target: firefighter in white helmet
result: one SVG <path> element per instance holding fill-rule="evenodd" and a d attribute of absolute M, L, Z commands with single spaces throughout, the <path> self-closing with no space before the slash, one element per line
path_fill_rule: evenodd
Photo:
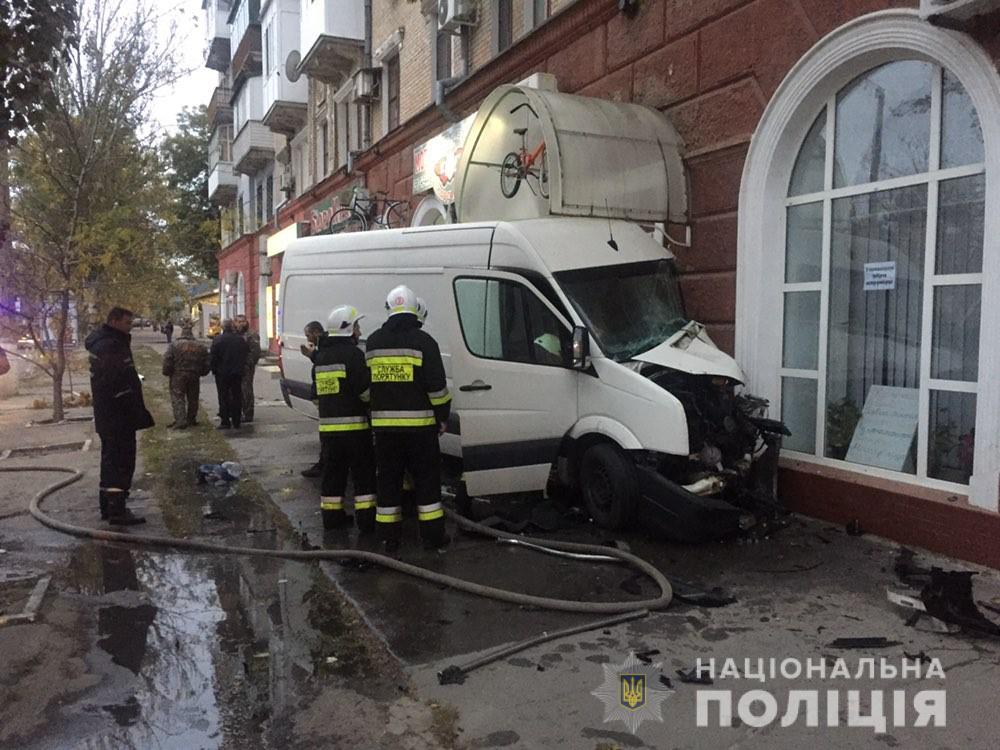
<path fill-rule="evenodd" d="M 371 422 L 375 435 L 376 462 L 378 469 L 378 497 L 376 524 L 388 552 L 396 552 L 401 538 L 403 474 L 408 471 L 413 480 L 422 540 L 427 548 L 443 548 L 449 541 L 444 529 L 444 514 L 441 502 L 439 433 L 444 431 L 449 416 L 451 396 L 448 390 L 440 350 L 435 340 L 420 328 L 417 294 L 405 286 L 398 286 L 388 293 L 386 304 L 389 317 L 385 324 L 368 338 L 366 358 L 371 375 Z"/>
<path fill-rule="evenodd" d="M 323 450 L 323 469 L 321 491 L 321 511 L 325 530 L 337 528 L 350 524 L 344 508 L 344 498 L 348 476 L 353 480 L 355 517 L 359 529 L 364 532 L 375 530 L 375 464 L 368 412 L 370 374 L 365 362 L 364 354 L 357 345 L 360 334 L 359 322 L 364 316 L 353 306 L 343 305 L 334 309 L 328 317 L 327 335 L 320 338 L 314 356 L 316 398 L 319 405 L 319 429 Z"/>
<path fill-rule="evenodd" d="M 425 301 L 420 297 L 416 297 L 417 307 L 417 315 L 419 327 L 423 327 L 427 319 L 429 311 Z"/>

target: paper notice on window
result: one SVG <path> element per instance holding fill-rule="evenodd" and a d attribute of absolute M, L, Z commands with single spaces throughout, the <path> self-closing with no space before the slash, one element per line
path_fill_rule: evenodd
<path fill-rule="evenodd" d="M 876 385 L 872 385 L 862 411 L 862 416 L 856 428 L 846 456 L 846 461 L 898 471 L 913 472 L 913 461 L 911 452 L 917 429 L 919 409 L 919 389 Z"/>
<path fill-rule="evenodd" d="M 896 261 L 864 263 L 864 291 L 893 290 L 896 288 Z"/>

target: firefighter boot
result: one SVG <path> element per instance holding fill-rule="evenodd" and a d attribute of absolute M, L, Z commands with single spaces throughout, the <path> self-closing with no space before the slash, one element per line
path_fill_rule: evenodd
<path fill-rule="evenodd" d="M 343 497 L 321 497 L 321 510 L 324 530 L 331 530 L 345 527 L 351 523 L 351 519 L 348 517 L 343 508 Z"/>
<path fill-rule="evenodd" d="M 101 520 L 108 520 L 108 496 L 105 490 L 101 489 L 99 492 L 99 498 L 100 516 Z"/>
<path fill-rule="evenodd" d="M 135 515 L 126 506 L 127 492 L 122 490 L 107 490 L 108 504 L 108 521 L 111 525 L 122 526 L 129 526 L 143 524 L 145 523 L 145 518 Z"/>

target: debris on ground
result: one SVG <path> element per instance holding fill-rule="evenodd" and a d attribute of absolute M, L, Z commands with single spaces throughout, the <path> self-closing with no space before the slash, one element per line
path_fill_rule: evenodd
<path fill-rule="evenodd" d="M 865 534 L 859 519 L 853 519 L 846 524 L 845 529 L 848 536 L 856 537 Z"/>
<path fill-rule="evenodd" d="M 905 658 L 911 659 L 920 663 L 932 663 L 932 658 L 926 654 L 923 650 L 919 651 L 917 654 L 913 654 L 909 653 L 904 650 L 903 654 Z"/>
<path fill-rule="evenodd" d="M 635 652 L 635 657 L 641 662 L 648 665 L 652 663 L 652 657 L 659 655 L 661 652 L 657 649 L 649 649 L 643 651 Z"/>
<path fill-rule="evenodd" d="M 197 477 L 199 484 L 204 484 L 210 481 L 217 485 L 240 480 L 243 471 L 243 467 L 239 463 L 231 461 L 227 461 L 219 463 L 210 463 L 202 464 L 197 467 Z"/>
<path fill-rule="evenodd" d="M 948 571 L 933 566 L 930 571 L 930 580 L 920 593 L 920 598 L 924 605 L 928 614 L 944 622 L 960 626 L 969 635 L 1000 637 L 1000 626 L 988 619 L 978 608 L 972 596 L 972 576 L 977 573 L 970 571 Z"/>
<path fill-rule="evenodd" d="M 714 680 L 706 674 L 701 674 L 698 669 L 695 667 L 687 671 L 680 669 L 675 670 L 682 683 L 706 685 L 712 685 Z"/>
<path fill-rule="evenodd" d="M 831 648 L 846 649 L 884 648 L 901 645 L 900 641 L 889 640 L 884 637 L 868 636 L 866 637 L 849 637 L 837 638 L 827 646 Z"/>

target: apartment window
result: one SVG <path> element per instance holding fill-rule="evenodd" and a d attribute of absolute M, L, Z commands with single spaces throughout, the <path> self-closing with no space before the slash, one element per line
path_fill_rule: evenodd
<path fill-rule="evenodd" d="M 532 28 L 537 28 L 544 21 L 548 18 L 550 11 L 549 4 L 549 0 L 532 0 L 532 11 L 533 15 L 532 20 Z"/>
<path fill-rule="evenodd" d="M 256 200 L 255 213 L 258 227 L 264 223 L 265 219 L 264 208 L 265 210 L 264 195 L 264 183 L 258 183 L 256 187 Z"/>
<path fill-rule="evenodd" d="M 398 127 L 400 122 L 400 59 L 397 55 L 385 62 L 386 70 L 386 104 L 388 119 L 388 130 L 390 131 Z"/>
<path fill-rule="evenodd" d="M 270 24 L 264 29 L 263 58 L 263 65 L 265 77 L 269 76 L 272 70 L 273 59 L 273 53 L 271 47 L 272 28 Z"/>
<path fill-rule="evenodd" d="M 268 175 L 266 182 L 266 215 L 269 220 L 274 216 L 274 180 L 273 175 Z"/>
<path fill-rule="evenodd" d="M 972 474 L 976 429 L 984 243 L 985 189 L 984 143 L 979 117 L 960 81 L 948 70 L 925 60 L 898 60 L 867 71 L 829 98 L 806 136 L 795 162 L 786 199 L 781 380 L 782 417 L 793 433 L 784 446 L 801 453 L 957 484 L 968 484 Z"/>
<path fill-rule="evenodd" d="M 329 171 L 328 136 L 328 123 L 324 120 L 320 128 L 320 137 L 318 147 L 318 164 L 322 176 L 326 176 Z"/>
<path fill-rule="evenodd" d="M 497 40 L 498 52 L 503 52 L 511 46 L 513 41 L 513 0 L 498 0 L 497 13 L 498 13 L 497 34 Z"/>
<path fill-rule="evenodd" d="M 435 80 L 440 81 L 451 77 L 452 73 L 452 43 L 453 38 L 452 34 L 442 31 L 438 31 L 436 40 L 435 75 Z"/>

